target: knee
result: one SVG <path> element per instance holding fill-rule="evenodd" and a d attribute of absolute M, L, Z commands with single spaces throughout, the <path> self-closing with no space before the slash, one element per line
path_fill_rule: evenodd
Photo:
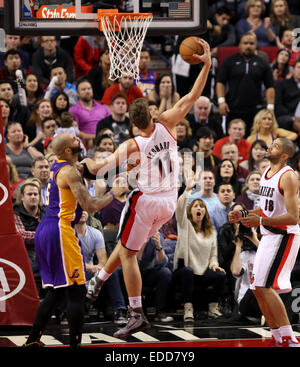
<path fill-rule="evenodd" d="M 159 270 L 158 277 L 160 279 L 159 281 L 163 280 L 167 282 L 171 282 L 172 278 L 172 273 L 170 269 L 166 267 L 163 267 L 163 268 Z"/>
<path fill-rule="evenodd" d="M 120 246 L 119 255 L 122 262 L 127 261 L 129 261 L 136 260 L 137 252 L 135 251 L 130 250 L 122 246 Z"/>
<path fill-rule="evenodd" d="M 182 278 L 184 279 L 192 282 L 193 281 L 193 277 L 194 273 L 193 268 L 187 266 L 187 267 L 182 268 Z"/>
<path fill-rule="evenodd" d="M 226 279 L 226 274 L 223 272 L 218 270 L 217 269 L 214 273 L 215 278 L 217 282 L 224 282 Z"/>

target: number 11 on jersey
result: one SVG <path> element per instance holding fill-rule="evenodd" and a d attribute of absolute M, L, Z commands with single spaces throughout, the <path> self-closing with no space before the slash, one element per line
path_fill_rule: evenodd
<path fill-rule="evenodd" d="M 169 152 L 166 152 L 164 155 L 155 159 L 154 164 L 157 165 L 160 173 L 160 181 L 162 180 L 172 172 L 172 163 L 171 158 Z"/>

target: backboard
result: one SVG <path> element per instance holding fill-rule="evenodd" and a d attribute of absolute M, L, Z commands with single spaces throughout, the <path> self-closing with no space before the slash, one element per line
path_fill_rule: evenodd
<path fill-rule="evenodd" d="M 6 33 L 26 35 L 71 35 L 75 36 L 84 35 L 95 35 L 99 34 L 97 18 L 97 9 L 105 9 L 118 8 L 120 12 L 153 13 L 153 20 L 146 34 L 150 36 L 161 35 L 184 34 L 188 35 L 205 33 L 206 29 L 207 9 L 207 0 L 126 0 L 122 1 L 118 0 L 102 0 L 98 1 L 76 0 L 5 0 L 4 15 L 4 28 Z"/>

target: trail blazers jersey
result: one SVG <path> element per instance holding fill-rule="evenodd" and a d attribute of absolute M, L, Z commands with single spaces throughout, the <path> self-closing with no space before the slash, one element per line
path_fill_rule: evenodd
<path fill-rule="evenodd" d="M 268 179 L 266 176 L 270 169 L 270 167 L 266 168 L 262 176 L 260 183 L 260 215 L 263 217 L 276 217 L 281 216 L 287 213 L 284 201 L 284 196 L 280 189 L 280 181 L 284 173 L 288 171 L 294 171 L 290 166 L 286 165 L 270 177 Z M 271 226 L 277 229 L 282 230 L 288 232 L 286 233 L 300 234 L 299 225 L 290 225 L 286 226 Z M 265 235 L 272 233 L 264 226 L 260 226 L 261 234 Z"/>
<path fill-rule="evenodd" d="M 134 140 L 138 148 L 140 156 L 140 167 L 137 182 L 139 190 L 144 193 L 160 193 L 177 190 L 179 169 L 177 141 L 172 135 L 164 124 L 160 122 L 156 122 L 151 136 L 148 137 L 140 136 L 135 137 Z"/>

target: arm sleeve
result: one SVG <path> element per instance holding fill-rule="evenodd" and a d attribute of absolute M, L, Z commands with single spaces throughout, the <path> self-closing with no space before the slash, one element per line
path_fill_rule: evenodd
<path fill-rule="evenodd" d="M 187 217 L 186 211 L 188 200 L 190 196 L 190 194 L 188 191 L 184 191 L 184 192 L 178 199 L 176 211 L 176 216 L 177 224 L 183 227 L 187 220 L 188 220 Z"/>
<path fill-rule="evenodd" d="M 87 166 L 86 163 L 82 163 L 83 169 L 83 177 L 87 179 L 94 180 L 96 180 L 96 175 L 94 175 L 89 171 Z"/>
<path fill-rule="evenodd" d="M 95 250 L 101 249 L 105 248 L 105 243 L 104 238 L 102 234 L 98 229 L 91 227 L 93 233 Z"/>

